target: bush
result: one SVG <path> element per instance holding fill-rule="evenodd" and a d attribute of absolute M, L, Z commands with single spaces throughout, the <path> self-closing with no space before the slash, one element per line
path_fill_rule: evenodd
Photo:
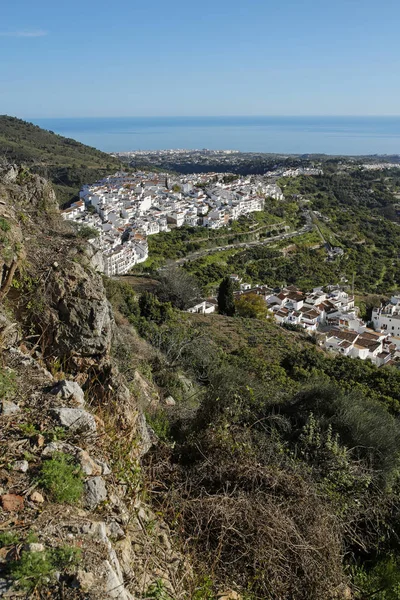
<path fill-rule="evenodd" d="M 10 370 L 6 370 L 0 367 L 0 398 L 6 398 L 10 396 L 15 390 L 16 385 L 15 382 L 15 374 Z"/>
<path fill-rule="evenodd" d="M 73 503 L 79 501 L 83 492 L 83 474 L 79 466 L 75 465 L 71 456 L 60 453 L 55 453 L 52 458 L 43 464 L 39 481 L 42 486 L 48 491 L 55 502 L 60 502 Z"/>
<path fill-rule="evenodd" d="M 0 228 L 3 232 L 7 232 L 10 231 L 11 227 L 7 220 L 3 217 L 0 217 Z"/>
<path fill-rule="evenodd" d="M 1 548 L 17 544 L 19 541 L 19 536 L 14 532 L 8 531 L 4 531 L 6 532 L 0 532 L 0 548 Z"/>
<path fill-rule="evenodd" d="M 26 590 L 31 590 L 47 582 L 50 577 L 52 576 L 55 569 L 54 565 L 50 559 L 50 556 L 48 552 L 32 552 L 24 551 L 18 561 L 11 563 L 10 568 L 10 572 L 11 578 L 17 582 L 19 587 Z"/>
<path fill-rule="evenodd" d="M 58 548 L 48 550 L 41 552 L 35 552 L 23 551 L 20 559 L 11 563 L 9 567 L 9 572 L 12 579 L 17 582 L 18 587 L 28 591 L 32 590 L 45 584 L 53 577 L 55 570 L 60 570 L 67 571 L 78 566 L 81 559 L 81 549 L 67 546 L 63 546 Z"/>
<path fill-rule="evenodd" d="M 88 240 L 93 239 L 99 238 L 99 234 L 98 230 L 86 225 L 82 225 L 84 226 L 79 226 L 77 233 L 77 236 L 82 239 Z"/>

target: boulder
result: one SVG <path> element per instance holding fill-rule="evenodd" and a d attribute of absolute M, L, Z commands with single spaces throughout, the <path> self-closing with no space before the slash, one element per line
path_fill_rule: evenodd
<path fill-rule="evenodd" d="M 85 405 L 84 393 L 79 384 L 74 381 L 61 380 L 51 391 L 51 394 L 55 395 L 63 399 L 72 400 L 79 405 Z"/>
<path fill-rule="evenodd" d="M 166 406 L 175 406 L 176 404 L 176 402 L 172 396 L 170 395 L 164 399 L 164 402 Z"/>
<path fill-rule="evenodd" d="M 29 468 L 29 464 L 28 461 L 24 460 L 19 460 L 21 461 L 15 461 L 13 464 L 12 469 L 15 471 L 19 471 L 25 473 L 27 472 Z"/>
<path fill-rule="evenodd" d="M 21 410 L 19 406 L 13 402 L 8 400 L 3 400 L 1 404 L 1 414 L 8 416 L 16 413 L 20 411 Z"/>
<path fill-rule="evenodd" d="M 62 426 L 63 426 L 75 433 L 95 433 L 97 429 L 96 426 L 96 422 L 93 415 L 82 409 L 74 408 L 58 408 L 52 410 L 52 414 L 58 419 Z"/>
<path fill-rule="evenodd" d="M 24 548 L 25 550 L 31 552 L 44 552 L 45 548 L 45 547 L 43 544 L 39 543 L 29 543 L 24 546 Z"/>
<path fill-rule="evenodd" d="M 102 474 L 102 467 L 94 460 L 90 456 L 87 451 L 80 449 L 77 454 L 77 458 L 79 461 L 82 469 L 85 474 L 90 476 L 90 475 L 94 476 Z"/>
<path fill-rule="evenodd" d="M 49 443 L 44 449 L 42 453 L 42 457 L 51 457 L 54 453 L 59 452 L 68 454 L 75 455 L 76 448 L 70 444 L 65 442 L 57 441 Z"/>
<path fill-rule="evenodd" d="M 87 506 L 91 509 L 93 509 L 99 504 L 107 499 L 107 490 L 105 482 L 103 478 L 99 476 L 86 480 L 85 487 L 85 501 Z"/>
<path fill-rule="evenodd" d="M 52 299 L 54 315 L 56 326 L 53 331 L 52 346 L 60 356 L 95 357 L 103 356 L 110 350 L 114 322 L 111 307 L 106 297 L 101 275 L 79 262 L 69 262 L 68 268 L 55 271 L 52 283 L 53 298 Z"/>
<path fill-rule="evenodd" d="M 36 503 L 44 503 L 44 498 L 42 494 L 36 491 L 34 491 L 30 496 L 30 500 Z"/>
<path fill-rule="evenodd" d="M 94 586 L 95 580 L 94 574 L 92 572 L 88 572 L 81 569 L 79 569 L 75 575 L 71 585 L 74 588 L 80 589 L 84 592 L 89 592 L 92 587 Z"/>
<path fill-rule="evenodd" d="M 111 565 L 109 561 L 105 561 L 102 565 L 103 575 L 105 582 L 105 591 L 107 595 L 106 597 L 118 600 L 132 600 L 133 598 L 131 594 L 125 589 L 123 579 L 116 571 Z"/>

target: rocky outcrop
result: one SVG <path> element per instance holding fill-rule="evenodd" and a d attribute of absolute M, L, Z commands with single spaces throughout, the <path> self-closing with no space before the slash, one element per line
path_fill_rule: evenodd
<path fill-rule="evenodd" d="M 185 582 L 191 574 L 185 560 L 173 547 L 168 528 L 140 499 L 141 486 L 140 458 L 156 440 L 139 408 L 138 399 L 145 395 L 146 402 L 155 401 L 155 391 L 138 375 L 131 390 L 113 362 L 110 351 L 115 325 L 113 315 L 106 297 L 95 251 L 76 238 L 69 225 L 60 220 L 54 192 L 46 181 L 18 167 L 10 166 L 0 171 L 0 218 L 6 219 L 7 241 L 14 252 L 8 256 L 3 246 L 3 290 L 8 301 L 8 314 L 0 308 L 0 332 L 3 352 L 1 369 L 8 386 L 0 403 L 0 454 L 8 469 L 0 469 L 0 526 L 18 512 L 17 540 L 24 552 L 34 552 L 29 544 L 41 544 L 44 554 L 64 546 L 81 551 L 80 564 L 52 574 L 47 583 L 51 597 L 64 597 L 60 590 L 71 589 L 77 598 L 88 600 L 132 600 L 145 597 L 150 587 L 160 581 L 172 599 L 187 598 Z M 74 503 L 56 501 L 50 489 L 44 485 L 40 476 L 44 467 L 64 455 L 68 465 L 73 465 L 73 473 L 81 479 L 82 495 Z M 0 590 L 18 587 L 13 578 L 0 581 Z M 26 543 L 21 531 L 37 536 L 37 541 Z M 24 271 L 18 267 L 24 257 Z M 7 559 L 0 553 L 0 562 Z M 15 283 L 11 288 L 10 274 Z"/>
<path fill-rule="evenodd" d="M 88 270 L 85 266 L 76 262 L 68 262 L 68 264 L 53 275 L 53 285 L 51 291 L 51 317 L 53 321 L 53 346 L 61 356 L 76 356 L 89 357 L 105 355 L 110 349 L 114 322 L 110 305 L 106 298 L 101 276 Z"/>

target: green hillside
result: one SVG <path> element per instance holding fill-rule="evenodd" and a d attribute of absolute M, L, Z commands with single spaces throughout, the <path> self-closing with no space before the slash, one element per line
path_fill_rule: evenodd
<path fill-rule="evenodd" d="M 55 186 L 60 204 L 67 202 L 75 197 L 83 183 L 89 183 L 119 168 L 121 163 L 116 159 L 94 148 L 85 145 L 72 139 L 63 137 L 25 121 L 13 117 L 2 115 L 0 119 L 0 157 L 10 162 L 27 165 L 32 170 L 50 179 Z"/>

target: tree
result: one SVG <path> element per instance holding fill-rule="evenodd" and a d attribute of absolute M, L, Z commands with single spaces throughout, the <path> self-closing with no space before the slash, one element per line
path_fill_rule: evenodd
<path fill-rule="evenodd" d="M 253 293 L 251 294 L 245 294 L 239 297 L 235 302 L 236 313 L 241 317 L 263 319 L 268 315 L 268 311 L 266 303 L 262 296 Z"/>
<path fill-rule="evenodd" d="M 139 297 L 139 304 L 140 312 L 141 316 L 158 324 L 162 324 L 172 316 L 172 308 L 170 303 L 164 303 L 160 302 L 156 296 L 146 291 Z"/>
<path fill-rule="evenodd" d="M 191 275 L 182 269 L 172 265 L 163 270 L 159 277 L 160 284 L 156 292 L 159 299 L 163 302 L 171 302 L 173 306 L 181 310 L 184 310 L 194 305 L 201 295 L 196 278 Z"/>
<path fill-rule="evenodd" d="M 235 315 L 235 305 L 233 292 L 234 290 L 232 281 L 230 277 L 225 277 L 222 281 L 219 287 L 218 294 L 218 307 L 219 313 L 224 315 L 231 316 Z"/>

